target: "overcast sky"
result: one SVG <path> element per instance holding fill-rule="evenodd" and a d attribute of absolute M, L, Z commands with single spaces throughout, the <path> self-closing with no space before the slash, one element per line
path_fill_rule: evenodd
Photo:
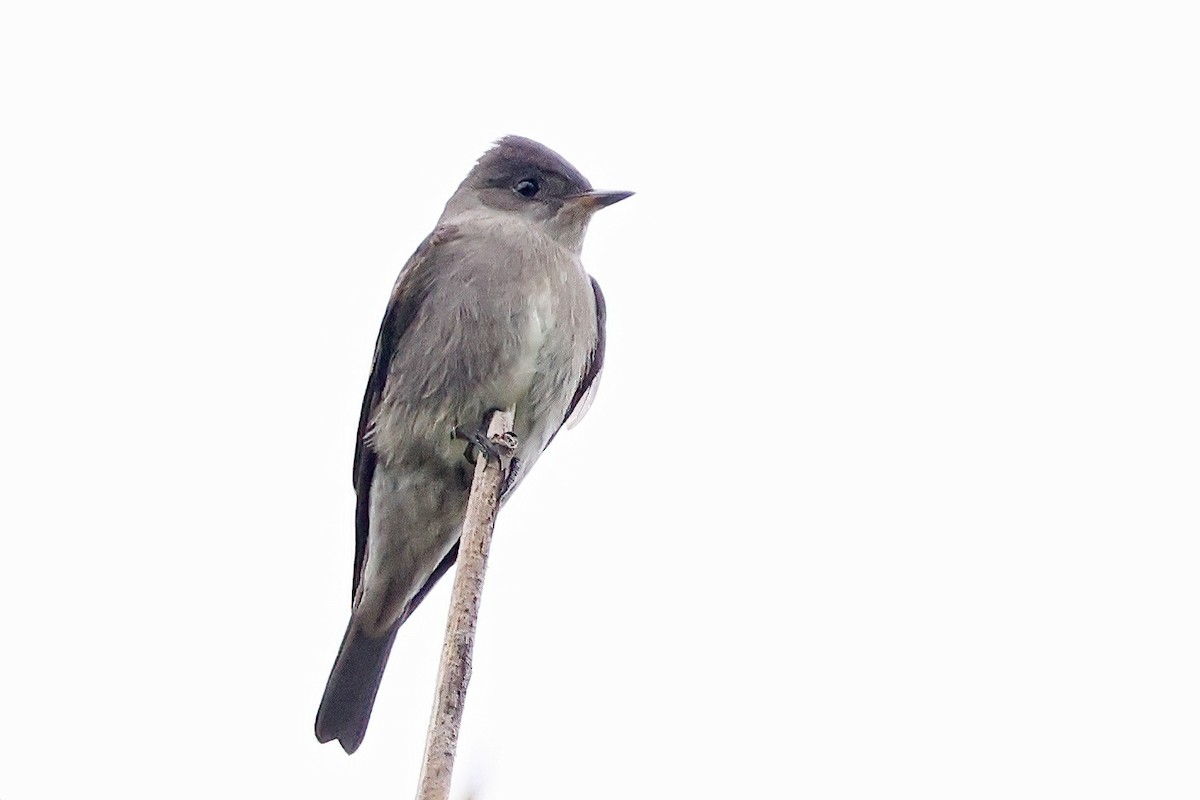
<path fill-rule="evenodd" d="M 498 520 L 459 755 L 456 797 L 475 789 L 482 799 L 673 797 L 936 798 L 1195 797 L 1199 791 L 1200 278 L 1200 66 L 1194 10 L 1184 3 L 734 3 L 702 9 L 640 3 L 450 4 L 28 2 L 0 10 L 0 403 L 0 799 L 413 796 L 449 596 L 447 580 L 400 632 L 364 745 L 354 757 L 314 740 L 311 724 L 348 615 L 354 532 L 351 466 L 358 412 L 379 322 L 395 275 L 480 153 L 503 134 L 529 135 L 562 153 L 598 187 L 638 192 L 593 221 L 583 258 L 609 297 L 609 353 L 602 388 L 586 421 L 555 441 Z"/>

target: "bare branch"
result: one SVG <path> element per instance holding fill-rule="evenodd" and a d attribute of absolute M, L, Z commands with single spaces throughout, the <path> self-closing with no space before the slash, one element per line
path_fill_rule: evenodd
<path fill-rule="evenodd" d="M 471 661 L 482 588 L 503 478 L 503 469 L 496 460 L 480 457 L 477 462 L 461 538 L 446 634 L 418 791 L 416 800 L 448 800 L 460 726 L 471 669 Z M 498 411 L 493 414 L 488 429 L 489 438 L 512 432 L 513 411 Z"/>

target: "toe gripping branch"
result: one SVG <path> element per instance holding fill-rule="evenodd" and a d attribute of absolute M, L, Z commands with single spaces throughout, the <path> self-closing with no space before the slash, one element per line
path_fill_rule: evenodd
<path fill-rule="evenodd" d="M 516 435 L 511 432 L 489 437 L 485 430 L 468 430 L 456 425 L 452 432 L 453 438 L 461 439 L 468 443 L 463 455 L 470 463 L 475 463 L 481 455 L 500 464 L 503 471 L 507 473 L 513 461 L 518 441 Z"/>

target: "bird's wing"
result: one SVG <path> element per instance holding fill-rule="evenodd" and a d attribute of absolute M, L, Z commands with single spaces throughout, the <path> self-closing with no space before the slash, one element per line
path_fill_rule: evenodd
<path fill-rule="evenodd" d="M 589 357 L 589 361 L 565 415 L 563 425 L 568 428 L 572 428 L 579 423 L 589 410 L 599 386 L 605 352 L 606 336 L 606 304 L 598 282 L 592 276 L 591 283 L 595 299 L 597 326 L 597 337 L 595 346 Z"/>
<path fill-rule="evenodd" d="M 356 544 L 352 592 L 352 598 L 357 596 L 366 554 L 369 523 L 370 489 L 378 456 L 367 441 L 370 426 L 382 397 L 392 359 L 421 304 L 427 295 L 436 273 L 436 260 L 431 257 L 438 247 L 458 235 L 454 226 L 441 226 L 423 241 L 404 266 L 393 288 L 377 339 L 371 372 L 364 395 L 358 428 L 353 467 L 353 482 L 357 496 L 356 517 Z"/>

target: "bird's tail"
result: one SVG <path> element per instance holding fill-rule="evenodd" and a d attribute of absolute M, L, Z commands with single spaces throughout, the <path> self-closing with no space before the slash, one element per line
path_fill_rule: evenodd
<path fill-rule="evenodd" d="M 337 739 L 349 755 L 357 750 L 365 735 L 373 705 L 388 658 L 399 627 L 399 621 L 379 637 L 373 637 L 364 632 L 352 616 L 328 681 L 318 712 L 315 725 L 316 738 L 322 743 Z"/>

